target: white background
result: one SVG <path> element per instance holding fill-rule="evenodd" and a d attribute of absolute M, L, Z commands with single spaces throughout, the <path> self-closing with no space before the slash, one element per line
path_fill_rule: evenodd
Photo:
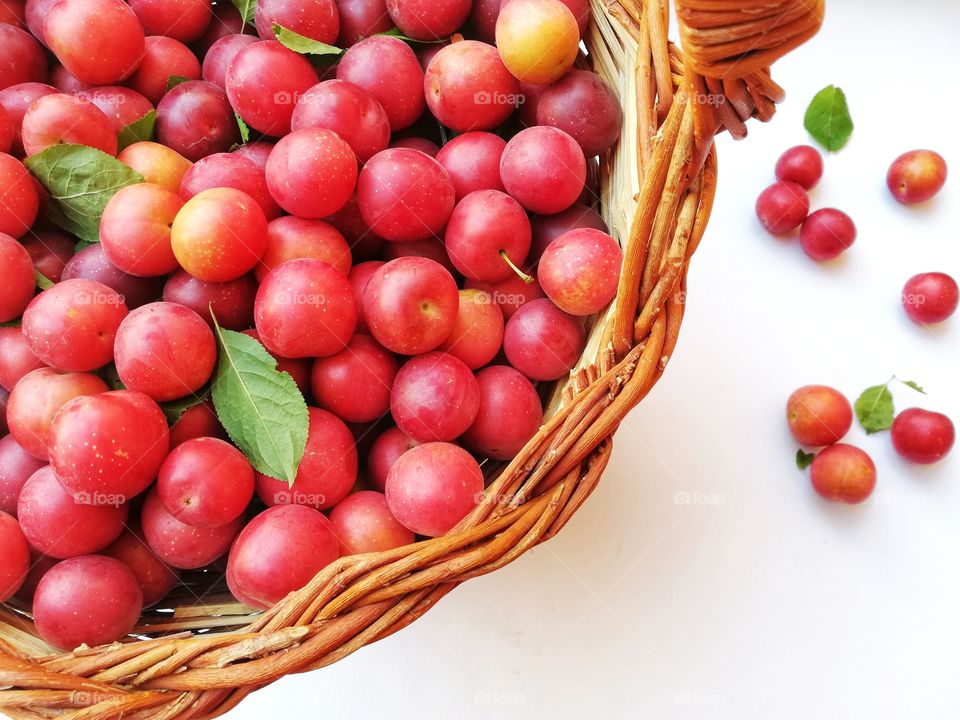
<path fill-rule="evenodd" d="M 775 76 L 791 93 L 771 126 L 752 124 L 747 142 L 721 141 L 720 189 L 712 224 L 691 270 L 688 313 L 678 350 L 664 379 L 620 429 L 612 462 L 598 490 L 560 536 L 502 571 L 460 586 L 414 626 L 325 670 L 285 679 L 249 698 L 229 716 L 234 720 L 270 717 L 433 718 L 746 718 L 955 718 L 960 704 L 957 657 L 960 624 L 960 452 L 934 468 L 909 467 L 895 456 L 886 433 L 868 438 L 855 429 L 848 440 L 871 453 L 880 471 L 875 499 L 857 508 L 830 504 L 818 499 L 793 461 L 796 448 L 783 419 L 785 398 L 795 387 L 812 382 L 832 384 L 852 396 L 895 373 L 928 387 L 927 398 L 894 386 L 898 407 L 924 406 L 960 417 L 960 316 L 933 331 L 910 324 L 899 306 L 900 287 L 915 272 L 941 270 L 960 277 L 960 145 L 957 128 L 960 4 L 954 1 L 829 0 L 826 26 L 816 39 L 776 67 Z M 859 242 L 841 261 L 821 266 L 807 259 L 795 240 L 776 240 L 760 230 L 753 213 L 754 198 L 773 179 L 774 160 L 784 148 L 807 141 L 801 118 L 811 95 L 831 82 L 846 90 L 857 130 L 846 149 L 826 159 L 826 178 L 812 196 L 813 207 L 836 206 L 850 213 L 859 227 Z M 940 196 L 924 208 L 902 208 L 887 195 L 884 180 L 888 163 L 902 151 L 927 146 L 939 150 L 955 173 Z"/>

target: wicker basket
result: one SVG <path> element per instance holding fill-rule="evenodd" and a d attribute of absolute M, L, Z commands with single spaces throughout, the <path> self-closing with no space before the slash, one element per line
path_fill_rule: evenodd
<path fill-rule="evenodd" d="M 626 249 L 618 298 L 595 322 L 582 361 L 549 403 L 546 424 L 508 466 L 496 468 L 482 503 L 449 535 L 387 552 L 342 558 L 270 610 L 254 615 L 227 596 L 187 597 L 171 611 L 144 615 L 138 640 L 58 654 L 37 638 L 26 607 L 0 607 L 0 688 L 0 711 L 14 718 L 202 718 L 223 714 L 249 694 L 286 674 L 324 667 L 409 625 L 464 580 L 498 569 L 558 532 L 593 491 L 610 457 L 612 437 L 623 417 L 652 389 L 673 353 L 684 311 L 686 269 L 709 219 L 716 184 L 715 134 L 723 128 L 740 138 L 747 118 L 769 119 L 784 93 L 770 78 L 769 64 L 816 33 L 823 16 L 823 0 L 676 0 L 685 56 L 667 40 L 670 12 L 667 0 L 592 0 L 594 19 L 585 39 L 590 63 L 619 92 L 626 111 L 622 142 L 600 164 L 601 209 L 614 235 Z"/>

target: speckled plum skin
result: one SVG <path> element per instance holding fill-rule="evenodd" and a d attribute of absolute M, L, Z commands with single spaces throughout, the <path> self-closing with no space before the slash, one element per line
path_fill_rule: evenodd
<path fill-rule="evenodd" d="M 158 404 L 142 392 L 122 390 L 72 399 L 58 412 L 51 426 L 50 462 L 64 487 L 74 493 L 101 494 L 129 499 L 146 489 L 153 481 L 169 449 L 169 432 L 166 419 Z"/>

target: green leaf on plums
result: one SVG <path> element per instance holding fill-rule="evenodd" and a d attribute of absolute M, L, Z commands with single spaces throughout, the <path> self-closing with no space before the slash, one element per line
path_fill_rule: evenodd
<path fill-rule="evenodd" d="M 247 144 L 250 139 L 250 128 L 245 122 L 239 115 L 235 113 L 235 117 L 239 128 L 242 144 Z"/>
<path fill-rule="evenodd" d="M 442 38 L 430 40 L 423 40 L 412 38 L 403 34 L 400 29 L 396 27 L 378 34 L 395 37 L 408 43 L 417 44 L 440 44 L 449 42 L 449 38 Z"/>
<path fill-rule="evenodd" d="M 215 324 L 220 358 L 212 386 L 212 397 L 218 417 L 232 440 L 260 473 L 288 482 L 292 486 L 306 446 L 309 424 L 307 405 L 294 380 L 288 373 L 277 370 L 277 362 L 258 341 L 245 334 L 226 330 Z"/>
<path fill-rule="evenodd" d="M 55 283 L 51 280 L 42 274 L 38 271 L 35 271 L 36 285 L 40 290 L 47 290 L 53 287 Z"/>
<path fill-rule="evenodd" d="M 100 221 L 105 205 L 117 191 L 129 185 L 145 181 L 141 175 L 115 158 L 95 148 L 72 144 L 58 144 L 28 158 L 23 163 L 50 194 L 44 208 L 46 217 L 61 228 L 88 242 L 98 242 Z"/>
<path fill-rule="evenodd" d="M 118 151 L 122 151 L 129 146 L 135 143 L 143 141 L 149 141 L 153 139 L 157 115 L 156 111 L 151 109 L 144 116 L 122 128 L 118 137 Z"/>
<path fill-rule="evenodd" d="M 84 240 L 79 240 L 76 244 L 74 248 L 74 254 L 77 254 L 86 249 L 96 244 L 96 243 L 89 242 Z"/>
<path fill-rule="evenodd" d="M 160 406 L 164 413 L 168 422 L 171 427 L 178 422 L 186 411 L 204 402 L 210 397 L 211 391 L 210 384 L 203 388 L 183 398 L 163 403 Z"/>
<path fill-rule="evenodd" d="M 798 449 L 796 455 L 796 462 L 798 469 L 803 470 L 807 469 L 813 462 L 816 457 L 814 453 L 808 453 L 801 449 Z"/>
<path fill-rule="evenodd" d="M 924 388 L 914 381 L 909 380 L 905 381 L 898 378 L 897 379 L 900 383 L 914 390 L 919 393 L 923 394 L 927 394 Z"/>
<path fill-rule="evenodd" d="M 166 91 L 168 92 L 175 87 L 183 83 L 191 81 L 191 78 L 179 75 L 171 75 L 168 79 L 166 86 Z"/>
<path fill-rule="evenodd" d="M 239 12 L 245 24 L 253 25 L 256 6 L 256 0 L 231 0 Z"/>
<path fill-rule="evenodd" d="M 300 54 L 317 56 L 338 55 L 345 53 L 343 49 L 306 37 L 274 22 L 272 29 L 277 39 L 283 46 Z"/>
<path fill-rule="evenodd" d="M 804 126 L 813 138 L 827 150 L 835 152 L 843 148 L 851 136 L 854 128 L 844 92 L 839 88 L 829 84 L 814 96 L 805 113 Z"/>
<path fill-rule="evenodd" d="M 865 390 L 855 402 L 854 407 L 857 417 L 861 425 L 867 433 L 871 434 L 887 430 L 892 426 L 894 418 L 894 406 L 893 397 L 887 384 L 870 387 Z"/>

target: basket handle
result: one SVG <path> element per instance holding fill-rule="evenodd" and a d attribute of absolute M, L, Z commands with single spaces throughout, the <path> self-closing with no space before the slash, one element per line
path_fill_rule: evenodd
<path fill-rule="evenodd" d="M 784 100 L 784 92 L 770 77 L 769 65 L 812 37 L 821 26 L 824 14 L 824 0 L 675 0 L 685 58 L 685 78 L 690 90 L 697 147 L 704 157 L 715 134 L 725 129 L 736 139 L 746 136 L 746 121 L 753 116 L 766 122 L 773 116 L 776 104 Z"/>

